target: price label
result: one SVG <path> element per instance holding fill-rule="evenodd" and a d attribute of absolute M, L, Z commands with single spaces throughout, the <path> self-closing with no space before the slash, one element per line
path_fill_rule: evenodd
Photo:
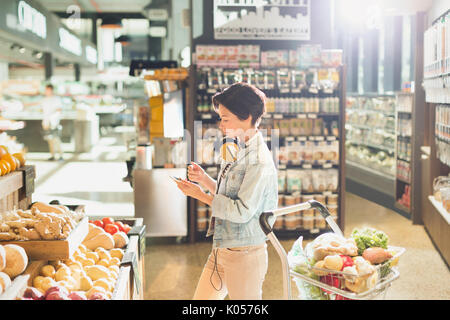
<path fill-rule="evenodd" d="M 316 119 L 317 118 L 317 114 L 308 114 L 308 118 L 312 119 Z"/>
<path fill-rule="evenodd" d="M 297 137 L 297 140 L 300 141 L 306 141 L 307 139 L 307 137 L 303 136 L 299 137 Z"/>
<path fill-rule="evenodd" d="M 297 118 L 301 119 L 305 119 L 306 118 L 306 114 L 302 113 L 301 114 L 297 114 Z"/>
<path fill-rule="evenodd" d="M 326 169 L 332 168 L 332 164 L 330 163 L 325 163 L 324 165 L 323 163 L 323 168 Z"/>
<path fill-rule="evenodd" d="M 275 114 L 273 115 L 274 119 L 283 119 L 283 115 L 281 114 Z"/>
<path fill-rule="evenodd" d="M 266 114 L 262 116 L 264 117 L 262 118 L 266 118 L 270 119 L 271 118 L 271 114 Z"/>
<path fill-rule="evenodd" d="M 336 141 L 336 137 L 334 136 L 328 136 L 327 139 L 327 141 Z"/>
<path fill-rule="evenodd" d="M 324 141 L 324 137 L 322 136 L 316 136 L 315 139 L 317 141 Z"/>
<path fill-rule="evenodd" d="M 295 138 L 290 136 L 289 136 L 285 138 L 287 142 L 288 141 L 295 141 Z"/>
<path fill-rule="evenodd" d="M 311 169 L 312 167 L 312 165 L 310 164 L 303 164 L 302 167 L 304 169 Z"/>
<path fill-rule="evenodd" d="M 319 93 L 317 92 L 319 91 L 315 88 L 309 88 L 309 92 L 315 94 Z"/>
<path fill-rule="evenodd" d="M 215 94 L 217 91 L 216 89 L 212 88 L 208 88 L 207 91 L 207 93 Z"/>
<path fill-rule="evenodd" d="M 315 234 L 319 233 L 320 230 L 317 228 L 313 229 L 311 229 L 310 232 L 311 234 Z"/>
<path fill-rule="evenodd" d="M 212 115 L 210 114 L 204 114 L 203 116 L 202 114 L 202 119 L 212 119 Z"/>

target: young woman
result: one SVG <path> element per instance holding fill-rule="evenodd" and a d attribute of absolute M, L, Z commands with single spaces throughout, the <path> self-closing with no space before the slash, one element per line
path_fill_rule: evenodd
<path fill-rule="evenodd" d="M 188 177 L 191 182 L 183 180 L 176 183 L 184 194 L 208 204 L 213 211 L 207 236 L 213 235 L 213 247 L 200 278 L 193 298 L 202 300 L 211 299 L 224 299 L 228 293 L 230 299 L 262 299 L 262 287 L 268 265 L 266 238 L 259 225 L 259 217 L 262 212 L 276 209 L 278 201 L 277 171 L 271 154 L 258 127 L 261 118 L 265 111 L 265 94 L 253 86 L 243 83 L 235 83 L 213 97 L 213 104 L 221 119 L 219 128 L 227 138 L 236 139 L 242 144 L 233 162 L 222 162 L 218 180 L 214 180 L 195 162 L 188 168 Z M 210 191 L 210 194 L 203 192 L 200 186 Z"/>

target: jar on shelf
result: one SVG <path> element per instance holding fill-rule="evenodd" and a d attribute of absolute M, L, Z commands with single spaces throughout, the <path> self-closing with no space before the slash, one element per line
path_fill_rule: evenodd
<path fill-rule="evenodd" d="M 331 194 L 327 196 L 327 205 L 337 205 L 338 203 L 338 195 L 336 194 Z"/>
<path fill-rule="evenodd" d="M 276 230 L 283 230 L 284 228 L 284 216 L 281 216 L 277 217 L 273 226 L 273 229 Z"/>
<path fill-rule="evenodd" d="M 197 219 L 197 230 L 202 232 L 205 231 L 206 231 L 207 227 L 208 219 L 206 218 L 199 218 L 201 219 Z"/>
<path fill-rule="evenodd" d="M 285 201 L 285 195 L 281 194 L 279 194 L 278 197 L 278 206 L 279 208 L 284 206 L 285 204 L 284 205 Z"/>
<path fill-rule="evenodd" d="M 315 194 L 314 196 L 314 200 L 315 200 L 321 203 L 321 204 L 325 204 L 326 199 L 325 195 L 321 194 Z"/>
<path fill-rule="evenodd" d="M 204 219 L 208 217 L 208 208 L 206 207 L 198 207 L 197 210 L 197 219 Z"/>
<path fill-rule="evenodd" d="M 336 205 L 328 205 L 327 208 L 331 216 L 337 216 L 338 214 L 338 206 Z"/>
<path fill-rule="evenodd" d="M 315 219 L 315 228 L 322 229 L 326 229 L 327 225 L 327 223 L 324 218 L 320 215 L 321 216 L 316 216 Z"/>
<path fill-rule="evenodd" d="M 314 217 L 305 217 L 304 215 L 302 222 L 303 229 L 308 230 L 314 229 L 314 225 L 315 219 Z"/>

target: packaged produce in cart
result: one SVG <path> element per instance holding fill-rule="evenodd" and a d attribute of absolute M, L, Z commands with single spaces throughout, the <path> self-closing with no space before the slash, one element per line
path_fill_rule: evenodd
<path fill-rule="evenodd" d="M 293 273 L 294 279 L 299 291 L 301 299 L 326 300 L 371 299 L 376 298 L 381 294 L 385 294 L 390 282 L 396 279 L 398 272 L 392 268 L 398 263 L 399 256 L 405 252 L 403 248 L 388 246 L 389 238 L 384 232 L 370 228 L 354 229 L 349 239 L 335 233 L 324 233 L 303 247 L 302 236 L 297 240 L 288 254 L 289 267 Z"/>

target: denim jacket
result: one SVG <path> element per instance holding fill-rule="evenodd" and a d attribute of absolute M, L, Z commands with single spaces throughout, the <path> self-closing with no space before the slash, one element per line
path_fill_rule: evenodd
<path fill-rule="evenodd" d="M 276 209 L 278 204 L 278 189 L 277 172 L 271 153 L 266 144 L 261 133 L 257 132 L 253 137 L 248 140 L 245 147 L 239 151 L 237 159 L 231 166 L 219 185 L 211 205 L 214 224 L 210 225 L 207 236 L 213 234 L 213 248 L 225 248 L 263 244 L 267 239 L 259 224 L 259 217 L 262 212 Z M 223 162 L 221 166 L 221 172 L 227 163 Z M 272 225 L 275 221 L 270 221 Z"/>

